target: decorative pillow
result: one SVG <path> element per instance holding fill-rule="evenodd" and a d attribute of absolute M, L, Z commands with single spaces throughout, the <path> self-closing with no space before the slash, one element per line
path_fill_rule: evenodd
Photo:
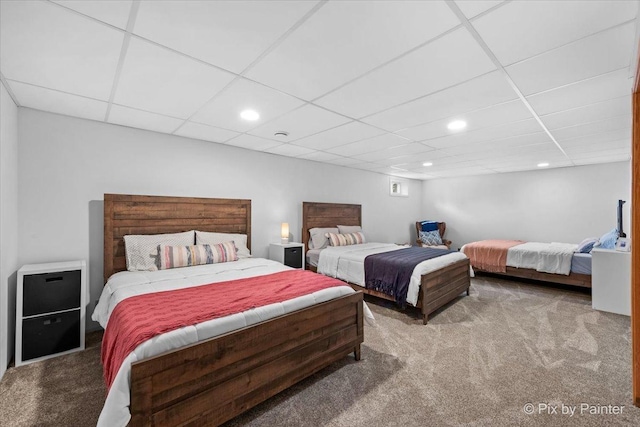
<path fill-rule="evenodd" d="M 342 234 L 331 233 L 327 233 L 327 237 L 331 246 L 344 246 L 365 243 L 365 238 L 363 232 L 356 232 L 352 233 Z"/>
<path fill-rule="evenodd" d="M 604 234 L 599 240 L 597 247 L 605 249 L 615 249 L 615 245 L 618 238 L 619 237 L 618 230 L 614 228 L 610 231 Z"/>
<path fill-rule="evenodd" d="M 230 241 L 211 246 L 207 244 L 202 245 L 184 246 L 178 246 L 158 245 L 158 269 L 162 270 L 165 269 L 226 262 L 237 261 L 237 250 L 233 241 Z"/>
<path fill-rule="evenodd" d="M 195 231 L 196 243 L 197 245 L 208 244 L 212 246 L 222 243 L 232 241 L 237 249 L 237 255 L 238 259 L 242 259 L 251 257 L 251 254 L 247 246 L 247 235 L 245 234 L 217 233 L 213 232 Z"/>
<path fill-rule="evenodd" d="M 158 260 L 158 245 L 185 246 L 194 245 L 194 230 L 181 233 L 146 235 L 128 235 L 124 236 L 126 264 L 129 271 L 153 271 L 157 270 Z"/>
<path fill-rule="evenodd" d="M 337 225 L 340 234 L 345 234 L 357 232 L 362 232 L 362 227 L 360 226 L 353 226 Z"/>
<path fill-rule="evenodd" d="M 332 228 L 313 228 L 309 230 L 311 241 L 313 245 L 309 248 L 316 249 L 324 249 L 329 245 L 329 241 L 326 235 L 329 233 L 335 233 L 335 234 L 339 233 L 339 229 L 336 227 Z"/>
<path fill-rule="evenodd" d="M 421 230 L 424 231 L 437 231 L 438 229 L 438 222 L 436 221 L 422 221 L 421 224 Z"/>
<path fill-rule="evenodd" d="M 587 238 L 582 241 L 578 246 L 574 252 L 579 253 L 590 253 L 595 244 L 598 242 L 598 238 Z"/>
<path fill-rule="evenodd" d="M 425 245 L 434 246 L 441 245 L 443 244 L 439 231 L 435 230 L 433 231 L 421 231 L 420 234 L 420 239 Z"/>

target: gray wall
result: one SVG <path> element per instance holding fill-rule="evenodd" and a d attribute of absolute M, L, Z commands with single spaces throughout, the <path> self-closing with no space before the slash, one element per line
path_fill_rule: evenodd
<path fill-rule="evenodd" d="M 624 231 L 630 236 L 629 220 L 631 199 L 630 162 L 623 162 L 574 167 L 456 178 L 427 181 L 423 183 L 423 214 L 425 218 L 441 220 L 447 223 L 447 238 L 453 241 L 453 247 L 457 248 L 468 242 L 485 239 L 519 239 L 529 241 L 577 243 L 588 237 L 598 237 L 616 226 L 617 199 L 627 200 L 624 206 Z"/>
<path fill-rule="evenodd" d="M 10 360 L 12 359 L 14 350 L 16 274 L 18 267 L 18 207 L 18 109 L 10 97 L 3 84 L 0 83 L 0 378 L 2 377 Z"/>
<path fill-rule="evenodd" d="M 102 289 L 103 253 L 103 193 L 112 193 L 252 199 L 252 249 L 255 256 L 267 257 L 269 243 L 280 241 L 280 223 L 288 222 L 295 242 L 301 239 L 301 205 L 302 201 L 358 203 L 363 205 L 363 227 L 369 239 L 386 242 L 406 242 L 411 240 L 413 223 L 421 216 L 422 182 L 409 180 L 409 197 L 389 197 L 389 176 L 304 160 L 289 158 L 211 143 L 21 108 L 19 116 L 20 148 L 19 155 L 19 264 L 87 259 L 91 293 L 87 314 L 91 314 Z M 88 327 L 95 328 L 96 324 L 89 322 Z"/>

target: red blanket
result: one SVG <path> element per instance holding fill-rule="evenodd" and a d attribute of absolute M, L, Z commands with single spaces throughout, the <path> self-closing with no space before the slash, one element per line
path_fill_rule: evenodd
<path fill-rule="evenodd" d="M 245 311 L 256 307 L 284 301 L 331 287 L 346 285 L 342 281 L 302 270 L 293 270 L 261 276 L 203 285 L 195 287 L 147 294 L 127 298 L 117 305 L 110 316 L 103 340 L 101 352 L 105 381 L 109 389 L 125 358 L 141 343 L 157 335 L 183 327 L 193 325 L 217 318 Z"/>
<path fill-rule="evenodd" d="M 498 273 L 506 273 L 507 252 L 509 248 L 526 242 L 515 240 L 483 240 L 464 245 L 463 252 L 470 260 L 472 266 L 484 271 Z"/>

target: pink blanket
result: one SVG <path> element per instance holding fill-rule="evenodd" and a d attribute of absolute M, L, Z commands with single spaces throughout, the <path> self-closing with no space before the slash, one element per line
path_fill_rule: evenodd
<path fill-rule="evenodd" d="M 506 273 L 507 252 L 509 248 L 526 242 L 515 240 L 484 240 L 464 245 L 463 250 L 464 254 L 469 258 L 472 266 L 484 271 L 498 273 Z"/>
<path fill-rule="evenodd" d="M 128 298 L 120 302 L 112 312 L 104 336 L 101 351 L 105 383 L 110 387 L 120 367 L 127 355 L 143 342 L 157 335 L 186 326 L 245 311 L 256 307 L 284 301 L 324 289 L 337 286 L 345 286 L 344 282 L 304 270 L 295 270 L 230 281 L 209 284 L 183 289 L 146 294 Z"/>

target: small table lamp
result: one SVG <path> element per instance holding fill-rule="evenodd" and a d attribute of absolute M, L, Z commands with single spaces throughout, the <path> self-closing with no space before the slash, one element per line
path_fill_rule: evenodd
<path fill-rule="evenodd" d="M 289 243 L 289 224 L 287 223 L 282 223 L 281 226 L 281 244 L 285 244 Z"/>

